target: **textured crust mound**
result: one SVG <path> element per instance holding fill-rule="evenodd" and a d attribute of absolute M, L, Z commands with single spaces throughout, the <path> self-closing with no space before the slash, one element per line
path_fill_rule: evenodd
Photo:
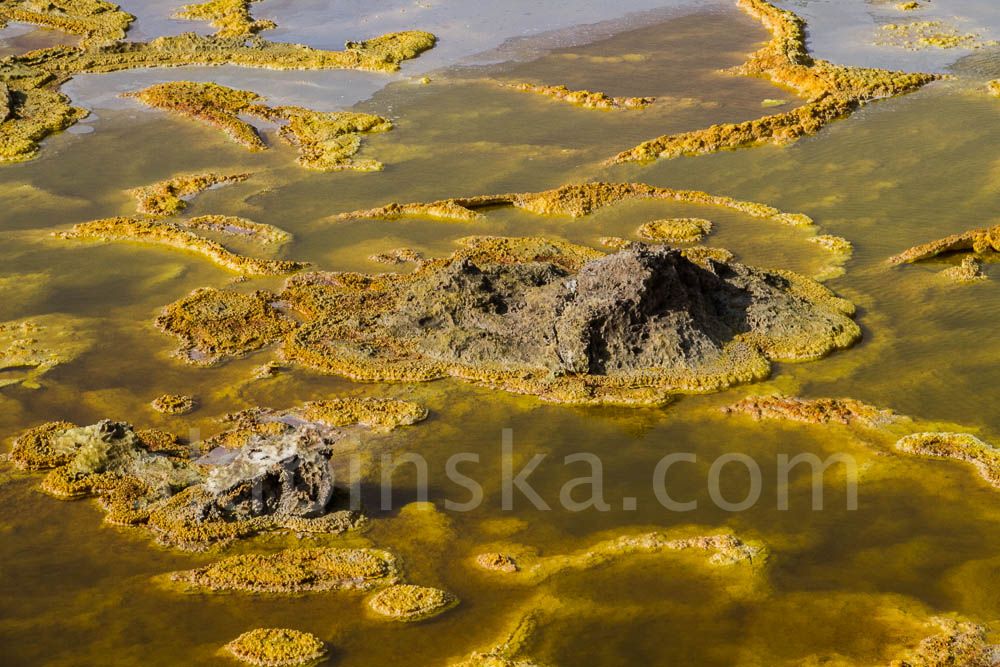
<path fill-rule="evenodd" d="M 162 246 L 198 254 L 222 268 L 241 274 L 262 276 L 288 274 L 306 267 L 307 263 L 285 260 L 263 259 L 237 254 L 215 241 L 203 237 L 176 223 L 121 217 L 116 217 L 75 224 L 71 230 L 58 234 L 61 238 L 109 242 L 122 241 Z"/>
<path fill-rule="evenodd" d="M 656 98 L 650 97 L 612 97 L 602 92 L 594 92 L 586 90 L 573 91 L 568 89 L 565 85 L 538 85 L 527 83 L 513 83 L 509 84 L 500 84 L 505 87 L 524 92 L 537 94 L 556 100 L 590 109 L 607 110 L 641 110 L 656 102 Z"/>
<path fill-rule="evenodd" d="M 423 262 L 411 275 L 306 274 L 290 279 L 281 298 L 306 321 L 285 340 L 284 354 L 290 360 L 327 372 L 370 381 L 421 381 L 451 376 L 514 392 L 536 394 L 548 400 L 575 403 L 663 404 L 673 392 L 711 391 L 767 376 L 771 360 L 812 360 L 856 341 L 861 332 L 849 316 L 853 307 L 813 281 L 788 272 L 762 270 L 706 260 L 706 268 L 693 263 L 675 250 L 638 244 L 608 256 L 583 246 L 537 238 L 515 239 L 475 237 L 450 257 Z"/>
<path fill-rule="evenodd" d="M 408 584 L 397 584 L 384 589 L 369 598 L 368 603 L 370 608 L 378 614 L 398 621 L 409 622 L 423 620 L 440 614 L 457 605 L 459 601 L 454 595 L 439 589 Z"/>
<path fill-rule="evenodd" d="M 349 589 L 368 590 L 396 582 L 399 572 L 394 556 L 386 551 L 371 549 L 316 548 L 312 549 L 293 549 L 266 556 L 251 554 L 234 556 L 194 570 L 173 573 L 170 579 L 213 591 L 234 591 L 263 593 L 292 593 L 326 591 Z"/>
<path fill-rule="evenodd" d="M 205 2 L 186 5 L 173 16 L 177 18 L 210 21 L 212 26 L 217 28 L 217 35 L 221 37 L 248 37 L 262 31 L 273 29 L 278 26 L 271 20 L 254 20 L 251 15 L 250 4 L 258 0 L 209 0 Z"/>
<path fill-rule="evenodd" d="M 541 192 L 496 194 L 464 198 L 455 198 L 426 203 L 390 204 L 376 208 L 339 214 L 333 217 L 334 221 L 360 219 L 395 220 L 404 217 L 421 216 L 448 221 L 467 221 L 481 219 L 480 210 L 498 207 L 514 207 L 539 215 L 560 215 L 582 217 L 601 209 L 629 201 L 646 199 L 683 202 L 728 208 L 756 218 L 767 219 L 786 225 L 808 227 L 814 223 L 807 215 L 799 213 L 786 213 L 768 205 L 699 191 L 669 189 L 638 183 L 593 182 L 593 183 L 566 185 L 556 189 Z"/>
<path fill-rule="evenodd" d="M 281 139 L 299 150 L 298 163 L 307 168 L 325 171 L 345 170 L 370 171 L 382 169 L 381 162 L 351 159 L 360 149 L 362 133 L 383 132 L 392 128 L 392 122 L 378 115 L 349 112 L 319 112 L 300 107 L 288 106 L 269 107 L 261 103 L 261 97 L 254 92 L 233 89 L 216 84 L 180 81 L 157 84 L 129 95 L 147 105 L 199 121 L 220 129 L 234 141 L 253 151 L 265 150 L 267 146 L 254 126 L 241 119 L 240 114 L 283 123 L 278 134 Z"/>
<path fill-rule="evenodd" d="M 647 141 L 608 160 L 612 164 L 696 155 L 769 143 L 780 145 L 791 143 L 804 136 L 814 134 L 835 119 L 849 115 L 862 105 L 878 99 L 907 93 L 941 77 L 931 74 L 917 74 L 837 65 L 810 57 L 806 48 L 805 24 L 796 14 L 776 7 L 766 0 L 737 0 L 738 6 L 760 21 L 772 35 L 770 42 L 733 71 L 741 75 L 767 78 L 777 85 L 790 88 L 808 100 L 804 105 L 789 111 L 741 123 L 717 124 L 705 129 L 673 135 L 666 135 Z"/>
<path fill-rule="evenodd" d="M 890 258 L 889 263 L 894 265 L 917 262 L 930 259 L 947 253 L 960 253 L 983 254 L 1000 252 L 1000 224 L 992 227 L 975 229 L 946 237 L 912 247 Z"/>
<path fill-rule="evenodd" d="M 890 667 L 944 667 L 949 666 L 974 667 L 995 667 L 997 653 L 1000 648 L 989 644 L 987 640 L 987 633 L 984 627 L 970 622 L 940 617 L 931 620 L 940 629 L 940 633 L 924 638 L 908 658 L 890 662 Z"/>
<path fill-rule="evenodd" d="M 186 208 L 187 204 L 184 198 L 200 193 L 216 185 L 235 183 L 244 181 L 250 177 L 250 173 L 227 174 L 201 173 L 199 174 L 187 174 L 178 176 L 146 186 L 133 189 L 128 192 L 137 200 L 137 212 L 157 217 L 165 217 L 177 214 Z"/>
<path fill-rule="evenodd" d="M 177 415 L 181 415 L 189 413 L 195 409 L 195 401 L 194 397 L 187 395 L 169 394 L 165 394 L 158 397 L 151 402 L 151 406 L 159 412 L 166 414 Z"/>
<path fill-rule="evenodd" d="M 166 307 L 156 321 L 157 327 L 181 340 L 183 345 L 177 352 L 178 356 L 193 364 L 206 366 L 218 363 L 225 357 L 240 356 L 277 341 L 295 328 L 295 323 L 273 306 L 274 295 L 264 291 L 242 293 L 201 287 L 179 301 Z"/>
<path fill-rule="evenodd" d="M 228 235 L 234 237 L 247 239 L 263 246 L 279 246 L 291 240 L 291 234 L 275 226 L 263 223 L 258 223 L 248 219 L 236 216 L 220 215 L 204 215 L 180 221 L 176 224 L 190 229 L 206 230 Z"/>
<path fill-rule="evenodd" d="M 135 17 L 123 11 L 115 4 L 101 0 L 7 0 L 0 4 L 0 25 L 10 22 L 27 23 L 61 31 L 69 34 L 82 36 L 84 45 L 98 45 L 123 39 L 128 28 Z"/>
<path fill-rule="evenodd" d="M 242 634 L 223 648 L 239 660 L 248 664 L 263 667 L 284 667 L 308 664 L 325 656 L 327 652 L 326 646 L 320 639 L 309 633 L 289 629 L 271 628 L 260 628 Z"/>
<path fill-rule="evenodd" d="M 683 243 L 695 243 L 701 241 L 713 228 L 711 221 L 700 218 L 672 218 L 647 222 L 638 228 L 636 235 L 640 238 L 652 242 Z"/>
<path fill-rule="evenodd" d="M 975 466 L 985 480 L 995 487 L 1000 488 L 1000 451 L 971 434 L 963 433 L 924 432 L 907 435 L 896 442 L 896 449 L 908 453 L 937 458 L 948 458 L 966 462 Z"/>
<path fill-rule="evenodd" d="M 746 414 L 757 420 L 768 419 L 781 419 L 814 424 L 838 423 L 847 425 L 858 424 L 871 428 L 877 428 L 896 421 L 898 417 L 890 410 L 881 409 L 853 399 L 803 399 L 778 395 L 771 396 L 753 396 L 746 398 L 731 406 L 724 408 L 724 412 L 730 414 L 739 413 Z"/>

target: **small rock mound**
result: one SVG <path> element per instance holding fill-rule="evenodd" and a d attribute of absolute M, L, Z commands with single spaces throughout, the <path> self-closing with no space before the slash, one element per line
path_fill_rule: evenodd
<path fill-rule="evenodd" d="M 926 432 L 907 435 L 896 442 L 896 449 L 908 453 L 937 458 L 948 458 L 966 462 L 976 466 L 983 478 L 995 487 L 1000 488 L 1000 451 L 987 443 L 972 435 L 965 433 Z"/>
<path fill-rule="evenodd" d="M 326 646 L 320 639 L 309 633 L 290 629 L 270 628 L 260 628 L 244 633 L 226 645 L 224 649 L 242 662 L 261 667 L 282 667 L 307 664 L 323 657 L 327 652 Z"/>
<path fill-rule="evenodd" d="M 165 394 L 158 397 L 151 402 L 151 406 L 157 411 L 165 414 L 176 415 L 181 415 L 186 414 L 194 410 L 195 406 L 195 401 L 194 397 L 188 395 L 170 394 Z"/>
<path fill-rule="evenodd" d="M 493 552 L 479 554 L 476 558 L 476 562 L 481 568 L 489 570 L 507 573 L 517 572 L 519 568 L 516 559 L 508 554 Z"/>
<path fill-rule="evenodd" d="M 642 225 L 636 232 L 639 237 L 645 240 L 653 242 L 680 243 L 693 243 L 701 241 L 712 229 L 713 225 L 711 221 L 699 218 L 671 218 L 651 221 Z"/>
<path fill-rule="evenodd" d="M 405 622 L 422 620 L 438 615 L 458 604 L 458 600 L 454 595 L 439 589 L 408 584 L 399 584 L 387 588 L 373 595 L 368 602 L 370 608 L 378 614 L 392 619 Z"/>

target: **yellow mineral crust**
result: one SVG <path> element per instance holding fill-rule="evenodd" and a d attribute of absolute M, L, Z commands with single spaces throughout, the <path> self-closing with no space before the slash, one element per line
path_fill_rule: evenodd
<path fill-rule="evenodd" d="M 268 555 L 244 554 L 231 557 L 194 570 L 172 573 L 171 580 L 214 591 L 234 591 L 260 593 L 298 593 L 352 589 L 357 590 L 370 590 L 394 583 L 398 580 L 399 572 L 395 557 L 387 551 L 375 549 L 309 548 L 305 549 L 291 549 Z"/>
<path fill-rule="evenodd" d="M 118 32 L 107 42 L 103 33 L 85 41 L 80 47 L 58 46 L 0 60 L 0 81 L 6 89 L 6 119 L 0 122 L 0 161 L 21 161 L 34 156 L 42 139 L 68 127 L 87 115 L 87 111 L 71 106 L 67 97 L 58 92 L 58 87 L 79 73 L 104 73 L 138 68 L 229 65 L 285 70 L 352 69 L 385 72 L 397 71 L 401 63 L 433 47 L 437 38 L 424 31 L 407 31 L 384 35 L 360 42 L 348 42 L 344 51 L 317 50 L 303 45 L 269 42 L 257 36 L 200 36 L 194 33 L 160 37 L 147 42 L 118 42 Z M 75 5 L 99 8 L 105 5 L 97 0 L 61 1 L 53 3 L 36 3 L 45 11 L 34 13 L 42 21 L 52 21 L 52 16 L 60 16 L 59 5 Z M 15 8 L 35 4 L 10 1 L 0 3 L 9 15 Z M 227 128 L 237 132 L 236 123 L 228 122 Z M 102 20 L 114 14 L 101 10 Z M 247 135 L 241 135 L 242 140 L 253 141 Z"/>
<path fill-rule="evenodd" d="M 470 221 L 479 219 L 481 210 L 499 207 L 514 207 L 539 215 L 563 215 L 576 218 L 585 216 L 598 210 L 632 200 L 650 199 L 707 205 L 731 209 L 756 218 L 768 219 L 786 225 L 808 227 L 814 224 L 811 218 L 802 213 L 787 213 L 765 204 L 697 191 L 664 188 L 638 183 L 593 182 L 593 183 L 567 185 L 551 190 L 532 193 L 512 193 L 448 199 L 428 203 L 390 204 L 376 208 L 339 214 L 333 217 L 333 221 L 361 219 L 395 220 L 400 218 L 421 216 L 439 220 Z"/>
<path fill-rule="evenodd" d="M 989 81 L 987 87 L 990 94 L 997 97 L 1000 97 L 1000 79 Z"/>
<path fill-rule="evenodd" d="M 924 639 L 905 659 L 895 660 L 890 663 L 890 667 L 943 667 L 951 665 L 965 667 L 992 667 L 996 665 L 995 657 L 1000 647 L 988 644 L 986 628 L 971 622 L 942 617 L 937 617 L 930 620 L 941 631 Z"/>
<path fill-rule="evenodd" d="M 250 7 L 251 3 L 259 0 L 210 0 L 206 2 L 186 5 L 175 14 L 175 18 L 210 21 L 212 26 L 217 28 L 217 35 L 221 37 L 248 37 L 264 30 L 268 30 L 277 27 L 273 21 L 267 20 L 254 20 L 251 14 Z"/>
<path fill-rule="evenodd" d="M 540 362 L 519 359 L 527 345 L 499 343 L 504 320 L 500 319 L 479 332 L 480 323 L 461 333 L 449 324 L 440 332 L 432 322 L 439 317 L 462 320 L 466 315 L 435 315 L 440 307 L 465 308 L 460 293 L 435 305 L 424 304 L 424 293 L 439 295 L 452 289 L 437 285 L 455 272 L 473 277 L 479 271 L 517 274 L 540 262 L 553 267 L 551 271 L 568 272 L 567 278 L 604 256 L 599 251 L 560 241 L 537 238 L 472 237 L 453 256 L 422 262 L 413 273 L 370 275 L 347 273 L 307 273 L 290 279 L 279 298 L 306 321 L 284 340 L 285 359 L 325 372 L 365 381 L 425 381 L 448 376 L 518 393 L 536 394 L 549 401 L 584 404 L 662 405 L 672 393 L 713 391 L 738 383 L 757 381 L 769 375 L 770 360 L 811 360 L 853 343 L 861 333 L 849 316 L 854 307 L 807 278 L 785 271 L 770 272 L 795 302 L 815 310 L 830 327 L 828 332 L 805 335 L 786 330 L 784 324 L 776 329 L 743 332 L 721 345 L 718 356 L 690 366 L 648 367 L 606 372 L 553 370 Z M 419 327 L 386 322 L 425 307 L 430 308 Z M 544 309 L 549 297 L 525 302 Z M 471 345 L 483 345 L 481 352 L 455 351 Z M 622 252 L 644 255 L 648 251 L 632 246 Z M 495 315 L 504 316 L 506 304 Z M 481 316 L 468 311 L 473 320 Z M 567 331 L 565 340 L 575 340 Z"/>
<path fill-rule="evenodd" d="M 212 365 L 227 357 L 240 356 L 277 341 L 296 328 L 295 322 L 274 307 L 275 296 L 265 291 L 245 293 L 201 287 L 174 304 L 166 306 L 156 321 L 157 327 L 181 340 L 182 345 L 176 354 L 191 363 L 198 365 Z"/>
<path fill-rule="evenodd" d="M 253 151 L 265 150 L 267 146 L 254 127 L 237 116 L 250 105 L 260 101 L 260 96 L 254 92 L 234 89 L 212 83 L 199 83 L 180 81 L 158 84 L 123 95 L 136 99 L 145 105 L 199 121 L 220 129 L 235 142 Z"/>
<path fill-rule="evenodd" d="M 267 146 L 255 127 L 240 118 L 242 114 L 282 123 L 277 135 L 285 142 L 299 150 L 298 163 L 307 168 L 325 171 L 345 170 L 371 171 L 382 169 L 381 163 L 373 160 L 353 160 L 361 145 L 361 133 L 388 131 L 393 126 L 389 120 L 376 115 L 351 112 L 319 112 L 300 107 L 290 106 L 271 107 L 260 103 L 260 96 L 253 92 L 233 89 L 213 83 L 200 83 L 182 81 L 158 84 L 128 95 L 150 106 L 197 120 L 221 129 L 234 141 L 253 151 L 265 150 Z"/>
<path fill-rule="evenodd" d="M 310 664 L 324 657 L 328 651 L 325 644 L 317 637 L 309 633 L 295 630 L 279 628 L 259 628 L 242 634 L 224 647 L 235 658 L 245 663 L 259 667 L 287 667 Z"/>
<path fill-rule="evenodd" d="M 929 48 L 949 49 L 954 48 L 978 48 L 996 44 L 991 42 L 982 42 L 979 35 L 975 33 L 963 33 L 957 28 L 938 20 L 927 20 L 898 24 L 894 23 L 881 25 L 875 44 L 882 46 L 891 46 L 911 50 L 917 50 Z"/>
<path fill-rule="evenodd" d="M 724 412 L 728 414 L 746 414 L 757 420 L 770 419 L 781 419 L 814 424 L 838 423 L 847 425 L 857 424 L 871 428 L 879 428 L 895 421 L 899 418 L 890 410 L 881 409 L 853 399 L 833 399 L 829 398 L 807 399 L 777 395 L 768 396 L 751 396 L 725 408 Z"/>
<path fill-rule="evenodd" d="M 15 22 L 33 24 L 83 37 L 83 45 L 98 45 L 117 41 L 123 39 L 128 28 L 135 17 L 121 10 L 117 5 L 101 0 L 4 0 L 0 5 L 0 23 Z"/>
<path fill-rule="evenodd" d="M 656 102 L 656 98 L 650 97 L 612 97 L 602 92 L 594 92 L 586 90 L 573 91 L 568 89 L 565 85 L 539 85 L 528 83 L 505 83 L 499 85 L 519 91 L 537 94 L 556 100 L 590 109 L 607 110 L 641 110 Z"/>
<path fill-rule="evenodd" d="M 178 220 L 176 224 L 190 229 L 207 230 L 228 235 L 237 238 L 244 238 L 265 246 L 278 246 L 286 243 L 293 237 L 287 232 L 270 224 L 258 223 L 242 217 L 223 215 L 204 215 L 184 220 Z"/>
<path fill-rule="evenodd" d="M 158 397 L 151 402 L 151 406 L 157 411 L 165 414 L 176 415 L 181 415 L 186 414 L 194 410 L 195 406 L 195 400 L 192 396 L 175 394 L 165 394 Z"/>
<path fill-rule="evenodd" d="M 942 271 L 941 275 L 946 278 L 955 282 L 963 284 L 979 282 L 988 279 L 988 275 L 982 271 L 983 265 L 981 261 L 975 257 L 968 256 L 963 258 L 960 265 L 951 267 Z"/>
<path fill-rule="evenodd" d="M 683 243 L 693 243 L 701 241 L 712 229 L 711 221 L 700 218 L 673 218 L 650 221 L 637 228 L 636 235 L 640 238 L 652 242 Z"/>
<path fill-rule="evenodd" d="M 907 453 L 936 458 L 948 458 L 966 462 L 975 466 L 985 480 L 995 487 L 1000 488 L 1000 450 L 999 450 L 968 433 L 926 432 L 907 435 L 896 442 L 896 449 Z"/>
<path fill-rule="evenodd" d="M 763 546 L 745 542 L 732 534 L 723 534 L 689 537 L 673 537 L 661 532 L 651 532 L 643 534 L 626 535 L 610 539 L 569 554 L 538 557 L 526 552 L 518 555 L 518 571 L 506 574 L 512 582 L 536 584 L 556 575 L 571 571 L 583 571 L 602 566 L 621 559 L 640 554 L 663 554 L 690 550 L 707 552 L 709 563 L 716 565 L 760 565 L 767 560 L 767 551 Z"/>
<path fill-rule="evenodd" d="M 965 253 L 982 254 L 1000 252 L 1000 224 L 992 227 L 976 229 L 942 238 L 934 241 L 912 247 L 890 258 L 889 263 L 895 265 L 916 262 L 929 259 L 947 253 Z"/>
<path fill-rule="evenodd" d="M 61 238 L 108 242 L 130 242 L 168 247 L 201 255 L 222 268 L 245 275 L 263 276 L 288 274 L 305 268 L 308 264 L 294 261 L 257 258 L 236 254 L 217 242 L 200 236 L 176 223 L 146 220 L 136 218 L 116 217 L 76 224 L 70 231 L 58 234 Z"/>
<path fill-rule="evenodd" d="M 192 196 L 218 185 L 242 182 L 251 177 L 249 173 L 228 174 L 206 173 L 181 175 L 146 186 L 132 189 L 128 192 L 137 200 L 137 212 L 158 217 L 166 217 L 174 215 L 186 208 L 187 204 L 184 198 Z"/>
<path fill-rule="evenodd" d="M 409 584 L 396 584 L 383 589 L 368 599 L 368 606 L 379 615 L 398 621 L 409 622 L 423 620 L 440 614 L 457 605 L 459 601 L 452 593 L 439 589 Z"/>
<path fill-rule="evenodd" d="M 89 349 L 93 341 L 93 332 L 74 318 L 56 314 L 49 314 L 4 322 L 0 322 L 0 369 L 3 373 L 0 383 L 0 387 L 16 385 L 31 389 L 39 389 L 42 376 L 61 364 L 71 362 Z"/>
<path fill-rule="evenodd" d="M 760 21 L 773 37 L 767 44 L 749 57 L 748 61 L 733 70 L 735 74 L 767 78 L 777 85 L 792 89 L 806 99 L 806 104 L 789 111 L 745 122 L 718 124 L 705 129 L 660 137 L 647 141 L 608 160 L 608 164 L 616 164 L 702 154 L 769 143 L 779 145 L 788 144 L 804 136 L 814 134 L 831 121 L 852 114 L 859 106 L 877 99 L 908 93 L 941 77 L 931 74 L 917 74 L 837 65 L 821 60 L 814 60 L 807 52 L 805 40 L 805 23 L 795 13 L 776 7 L 766 0 L 737 0 L 738 6 Z"/>
<path fill-rule="evenodd" d="M 62 421 L 44 423 L 26 430 L 14 439 L 10 457 L 14 464 L 20 469 L 35 471 L 50 469 L 66 465 L 72 458 L 74 454 L 73 449 L 57 447 L 52 436 L 77 426 L 73 423 Z"/>

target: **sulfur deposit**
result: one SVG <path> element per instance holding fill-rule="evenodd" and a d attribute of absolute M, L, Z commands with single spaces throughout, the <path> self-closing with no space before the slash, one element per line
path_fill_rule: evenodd
<path fill-rule="evenodd" d="M 832 121 L 850 115 L 861 106 L 872 101 L 911 92 L 941 77 L 933 74 L 908 73 L 857 67 L 840 66 L 809 56 L 806 46 L 805 22 L 791 11 L 780 9 L 766 0 L 737 0 L 738 6 L 760 21 L 772 36 L 767 45 L 750 56 L 746 62 L 733 70 L 734 74 L 766 78 L 776 85 L 789 88 L 806 99 L 806 103 L 792 110 L 746 122 L 717 124 L 705 129 L 660 137 L 647 141 L 608 160 L 612 164 L 703 154 L 764 144 L 785 145 L 817 132 Z"/>
<path fill-rule="evenodd" d="M 589 109 L 608 110 L 641 110 L 654 103 L 657 98 L 649 97 L 613 97 L 601 92 L 594 92 L 586 90 L 571 91 L 564 85 L 539 85 L 528 83 L 507 83 L 502 85 L 507 88 L 544 96 L 559 101 Z"/>
<path fill-rule="evenodd" d="M 137 212 L 157 217 L 167 217 L 182 212 L 187 206 L 186 199 L 215 186 L 245 181 L 252 174 L 246 173 L 228 174 L 206 173 L 186 174 L 130 190 L 129 193 L 137 200 Z"/>
<path fill-rule="evenodd" d="M 242 634 L 224 647 L 233 657 L 245 663 L 259 667 L 287 667 L 310 664 L 324 657 L 327 652 L 326 646 L 320 639 L 309 633 L 283 628 L 259 628 Z"/>

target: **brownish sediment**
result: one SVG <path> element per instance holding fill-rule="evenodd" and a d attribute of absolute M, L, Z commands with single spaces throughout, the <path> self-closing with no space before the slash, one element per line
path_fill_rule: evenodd
<path fill-rule="evenodd" d="M 789 88 L 807 100 L 805 104 L 789 111 L 745 122 L 717 124 L 708 128 L 674 135 L 666 135 L 647 141 L 608 160 L 607 165 L 709 153 L 769 143 L 783 145 L 817 132 L 833 120 L 847 116 L 867 102 L 911 92 L 941 77 L 933 74 L 909 73 L 867 68 L 840 66 L 812 58 L 807 52 L 804 21 L 792 12 L 778 8 L 766 0 L 737 0 L 737 5 L 762 23 L 772 36 L 765 46 L 750 56 L 744 64 L 732 70 L 734 74 L 766 78 L 777 85 Z"/>
<path fill-rule="evenodd" d="M 59 233 L 59 238 L 109 242 L 130 242 L 162 246 L 185 251 L 200 255 L 223 268 L 240 274 L 262 276 L 288 274 L 305 268 L 309 264 L 294 261 L 256 258 L 235 253 L 216 242 L 198 235 L 178 224 L 170 222 L 144 220 L 136 218 L 116 217 L 76 224 L 70 231 Z"/>

